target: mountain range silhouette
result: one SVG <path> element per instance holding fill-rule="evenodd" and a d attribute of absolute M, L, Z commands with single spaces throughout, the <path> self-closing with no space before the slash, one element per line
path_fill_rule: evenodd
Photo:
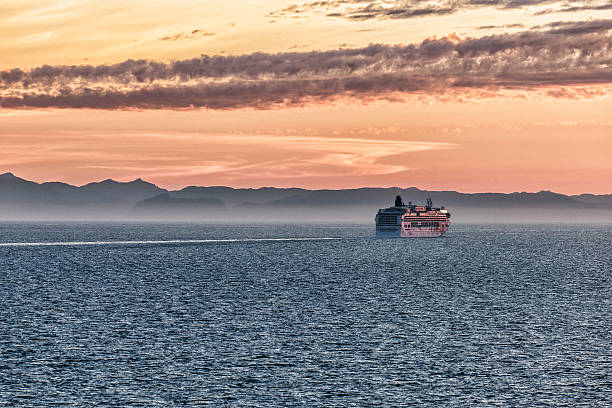
<path fill-rule="evenodd" d="M 455 191 L 427 191 L 415 187 L 405 188 L 364 188 L 331 190 L 327 189 L 313 190 L 298 188 L 236 188 L 221 186 L 190 186 L 176 191 L 166 190 L 139 178 L 129 182 L 120 182 L 109 179 L 80 186 L 59 182 L 36 183 L 16 176 L 11 173 L 0 174 L 0 219 L 101 219 L 151 217 L 197 219 L 201 216 L 218 220 L 231 219 L 230 214 L 240 213 L 263 219 L 278 214 L 291 218 L 291 214 L 311 213 L 324 215 L 349 213 L 374 214 L 376 209 L 392 205 L 394 197 L 399 194 L 407 202 L 424 203 L 430 196 L 436 205 L 442 205 L 454 211 L 486 209 L 495 211 L 514 210 L 595 211 L 606 216 L 612 212 L 612 194 L 605 195 L 585 194 L 571 196 L 548 191 L 505 193 L 463 193 Z"/>

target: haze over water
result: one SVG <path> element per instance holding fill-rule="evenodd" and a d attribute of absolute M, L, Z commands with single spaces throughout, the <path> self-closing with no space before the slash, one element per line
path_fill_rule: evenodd
<path fill-rule="evenodd" d="M 612 225 L 455 225 L 440 239 L 375 239 L 373 225 L 157 224 L 66 224 L 4 223 L 0 225 L 0 319 L 3 323 L 0 333 L 0 404 L 23 406 L 220 406 L 541 406 L 603 406 L 612 404 L 612 302 L 609 295 L 612 281 Z"/>

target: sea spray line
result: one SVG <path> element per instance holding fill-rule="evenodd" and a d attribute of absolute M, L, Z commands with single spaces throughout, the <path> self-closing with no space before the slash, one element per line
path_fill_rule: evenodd
<path fill-rule="evenodd" d="M 92 246 L 115 245 L 140 245 L 163 244 L 182 244 L 184 243 L 193 244 L 244 242 L 288 241 L 310 241 L 333 240 L 344 239 L 339 237 L 296 237 L 294 238 L 268 238 L 224 239 L 209 239 L 187 240 L 148 240 L 126 241 L 79 241 L 57 242 L 18 242 L 0 243 L 0 247 L 26 247 L 49 246 Z"/>

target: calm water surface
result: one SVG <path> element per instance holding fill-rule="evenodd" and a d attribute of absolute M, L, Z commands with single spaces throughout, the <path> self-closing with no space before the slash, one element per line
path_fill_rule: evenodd
<path fill-rule="evenodd" d="M 0 406 L 280 406 L 612 406 L 612 226 L 526 225 L 453 225 L 446 236 L 438 239 L 373 239 L 373 226 L 134 224 L 28 224 L 0 223 Z M 316 238 L 308 240 L 281 240 L 277 238 Z M 48 243 L 27 247 L 16 243 Z"/>

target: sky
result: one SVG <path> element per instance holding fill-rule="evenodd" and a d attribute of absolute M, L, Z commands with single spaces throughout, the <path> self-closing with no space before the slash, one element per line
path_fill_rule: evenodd
<path fill-rule="evenodd" d="M 256 1 L 93 1 L 4 1 L 0 6 L 0 170 L 39 182 L 58 180 L 78 185 L 109 178 L 125 181 L 141 178 L 171 189 L 192 185 L 263 186 L 316 188 L 403 187 L 470 192 L 554 191 L 568 194 L 612 192 L 612 2 L 599 0 L 561 1 L 537 0 L 408 0 Z"/>

